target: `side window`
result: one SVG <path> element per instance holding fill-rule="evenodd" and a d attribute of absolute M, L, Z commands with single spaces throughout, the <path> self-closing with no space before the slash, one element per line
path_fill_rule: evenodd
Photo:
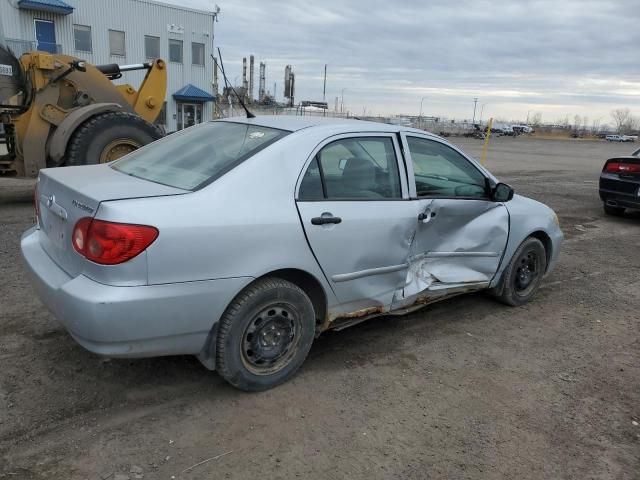
<path fill-rule="evenodd" d="M 418 197 L 444 197 L 483 198 L 487 197 L 485 177 L 476 167 L 457 151 L 439 142 L 415 137 L 408 137 L 407 140 L 413 164 L 417 193 Z"/>
<path fill-rule="evenodd" d="M 300 185 L 298 198 L 302 201 L 308 201 L 321 200 L 325 198 L 324 195 L 321 177 L 316 157 L 314 158 L 308 167 Z"/>
<path fill-rule="evenodd" d="M 379 200 L 401 198 L 401 189 L 396 155 L 392 139 L 387 137 L 355 137 L 338 140 L 323 147 L 310 165 L 302 180 L 299 195 L 299 200 L 308 200 L 321 198 L 336 199 Z"/>

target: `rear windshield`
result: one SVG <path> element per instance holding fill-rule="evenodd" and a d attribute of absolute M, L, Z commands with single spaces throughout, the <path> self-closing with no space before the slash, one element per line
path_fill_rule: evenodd
<path fill-rule="evenodd" d="M 111 167 L 123 173 L 154 182 L 186 190 L 196 190 L 210 183 L 259 151 L 288 134 L 290 132 L 276 129 L 240 123 L 224 122 L 209 122 L 168 136 L 134 152 L 112 163 Z"/>

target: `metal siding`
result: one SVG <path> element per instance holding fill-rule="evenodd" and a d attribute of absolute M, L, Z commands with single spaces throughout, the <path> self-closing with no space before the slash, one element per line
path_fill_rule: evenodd
<path fill-rule="evenodd" d="M 167 131 L 176 130 L 176 103 L 170 95 L 190 83 L 207 92 L 212 93 L 213 67 L 211 57 L 212 49 L 213 15 L 209 13 L 145 0 L 64 0 L 75 9 L 72 14 L 66 16 L 44 12 L 36 12 L 14 8 L 9 0 L 0 0 L 0 19 L 3 24 L 5 36 L 9 39 L 35 40 L 34 17 L 54 21 L 57 43 L 62 45 L 62 53 L 76 56 L 94 64 L 116 63 L 123 64 L 140 63 L 146 61 L 144 49 L 144 35 L 160 36 L 160 56 L 167 61 Z M 93 53 L 75 51 L 73 32 L 73 24 L 91 26 Z M 108 29 L 125 31 L 125 57 L 109 55 Z M 183 64 L 168 63 L 168 46 L 169 38 L 183 39 Z M 192 65 L 191 42 L 203 43 L 205 47 L 205 67 Z M 130 83 L 136 88 L 144 78 L 144 72 L 126 72 L 118 83 Z M 185 26 L 183 35 L 168 33 L 168 23 Z M 211 104 L 206 102 L 203 106 L 203 121 L 212 118 Z"/>

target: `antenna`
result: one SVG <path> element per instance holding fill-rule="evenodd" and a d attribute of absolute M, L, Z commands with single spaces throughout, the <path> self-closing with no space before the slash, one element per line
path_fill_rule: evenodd
<path fill-rule="evenodd" d="M 255 115 L 250 112 L 242 99 L 237 93 L 234 88 L 230 84 L 224 70 L 223 62 L 221 54 L 219 47 L 218 48 L 218 57 L 220 61 L 218 66 L 223 76 L 226 86 L 232 90 L 241 105 L 245 111 L 247 118 L 255 118 Z M 214 58 L 212 54 L 212 58 Z"/>

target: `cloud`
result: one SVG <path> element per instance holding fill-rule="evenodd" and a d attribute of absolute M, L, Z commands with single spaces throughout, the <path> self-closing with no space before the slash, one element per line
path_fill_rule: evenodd
<path fill-rule="evenodd" d="M 422 97 L 426 113 L 458 118 L 472 117 L 474 96 L 485 106 L 485 114 L 522 119 L 529 110 L 541 111 L 548 121 L 565 115 L 607 116 L 612 108 L 628 107 L 640 115 L 640 63 L 636 52 L 640 41 L 640 11 L 635 0 L 607 2 L 588 0 L 536 0 L 524 2 L 471 0 L 437 1 L 326 0 L 319 2 L 284 0 L 218 0 L 222 10 L 216 28 L 216 44 L 221 47 L 230 78 L 241 72 L 241 58 L 250 54 L 267 63 L 267 84 L 270 89 L 277 83 L 277 95 L 281 100 L 284 65 L 293 64 L 298 99 L 321 99 L 324 63 L 328 64 L 327 99 L 330 103 L 344 91 L 345 104 L 352 112 L 399 113 L 417 113 Z M 180 4 L 211 11 L 214 2 L 206 0 L 174 0 Z"/>

